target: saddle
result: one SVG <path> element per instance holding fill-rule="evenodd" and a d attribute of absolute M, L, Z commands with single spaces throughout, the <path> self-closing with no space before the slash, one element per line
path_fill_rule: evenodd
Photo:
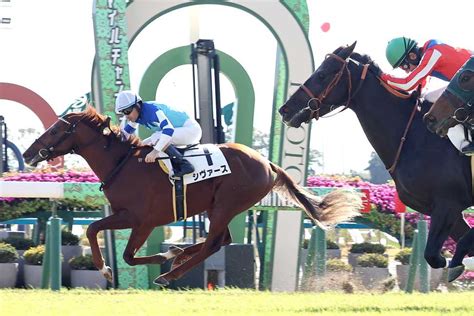
<path fill-rule="evenodd" d="M 215 144 L 194 144 L 183 147 L 175 147 L 195 168 L 195 172 L 179 177 L 171 176 L 172 165 L 169 159 L 160 159 L 159 164 L 162 170 L 169 175 L 169 179 L 173 187 L 173 211 L 175 221 L 181 220 L 187 218 L 186 191 L 187 185 L 192 184 L 215 177 L 226 175 L 232 173 L 226 159 L 220 149 Z M 161 157 L 167 157 L 166 153 L 160 153 Z"/>

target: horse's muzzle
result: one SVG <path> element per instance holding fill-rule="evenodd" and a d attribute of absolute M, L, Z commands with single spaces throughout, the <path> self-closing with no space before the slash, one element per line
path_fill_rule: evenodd
<path fill-rule="evenodd" d="M 23 156 L 25 163 L 31 166 L 36 167 L 40 161 L 46 160 L 39 155 L 40 154 L 30 155 L 26 154 L 28 155 L 23 154 Z"/>

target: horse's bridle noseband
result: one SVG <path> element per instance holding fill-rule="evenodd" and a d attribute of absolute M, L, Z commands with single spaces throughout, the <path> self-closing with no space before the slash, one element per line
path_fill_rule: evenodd
<path fill-rule="evenodd" d="M 54 152 L 55 148 L 70 136 L 75 133 L 77 125 L 81 122 L 84 117 L 82 117 L 73 123 L 69 122 L 63 117 L 59 117 L 58 120 L 64 122 L 69 126 L 67 130 L 51 145 L 47 145 L 42 142 L 39 138 L 35 140 L 44 147 L 38 150 L 38 156 L 45 160 L 49 160 L 53 159 L 58 156 L 64 155 L 69 153 L 73 154 L 78 152 L 78 150 L 74 148 L 67 152 L 56 153 Z M 99 126 L 102 128 L 102 133 L 107 136 L 112 132 L 110 128 L 110 117 L 106 117 L 108 118 Z M 83 146 L 84 147 L 88 146 L 93 143 L 99 139 L 96 138 L 90 143 Z M 105 147 L 106 149 L 110 144 L 110 140 Z M 103 127 L 105 123 L 106 127 Z M 89 126 L 88 124 L 85 125 Z"/>
<path fill-rule="evenodd" d="M 335 54 L 328 54 L 325 58 L 333 57 L 342 63 L 342 67 L 327 87 L 316 97 L 310 89 L 303 84 L 300 85 L 303 91 L 309 96 L 309 100 L 307 102 L 307 106 L 299 112 L 309 109 L 311 111 L 307 123 L 314 117 L 317 121 L 320 116 L 320 107 L 326 97 L 334 88 L 342 77 L 345 70 L 348 76 L 348 90 L 347 92 L 348 96 L 343 109 L 335 114 L 337 114 L 345 110 L 349 107 L 352 100 L 357 94 L 362 86 L 362 85 L 365 80 L 370 63 L 363 64 L 363 69 L 361 73 L 360 80 L 357 88 L 352 94 L 352 80 L 351 73 L 348 67 L 350 60 L 360 66 L 358 61 L 350 59 L 346 60 Z M 413 120 L 415 114 L 418 107 L 418 101 L 415 105 L 406 127 L 395 156 L 394 162 L 388 170 L 392 174 L 397 166 L 398 160 L 409 129 Z M 391 91 L 391 93 L 400 96 L 400 93 L 398 93 Z M 312 106 L 313 101 L 316 101 L 316 106 Z M 382 85 L 386 86 L 383 81 L 381 81 Z"/>
<path fill-rule="evenodd" d="M 348 74 L 348 97 L 345 103 L 344 107 L 340 112 L 346 110 L 349 106 L 352 99 L 357 93 L 361 87 L 364 80 L 366 76 L 369 64 L 365 64 L 361 76 L 361 80 L 355 92 L 352 95 L 352 86 L 351 73 L 348 67 L 349 61 L 346 60 L 335 54 L 327 54 L 326 58 L 332 57 L 343 63 L 341 68 L 326 88 L 317 96 L 307 87 L 303 84 L 299 85 L 302 89 L 309 97 L 306 107 L 301 110 L 309 109 L 311 112 L 307 124 L 314 117 L 317 121 L 320 116 L 320 108 L 323 103 L 325 98 L 329 95 L 334 88 L 339 82 L 343 75 L 344 71 Z"/>
<path fill-rule="evenodd" d="M 465 102 L 454 93 L 448 89 L 447 89 L 443 92 L 442 96 L 443 95 L 447 92 L 451 93 L 454 97 L 460 100 L 464 105 L 460 107 L 457 107 L 452 104 L 452 102 L 448 102 L 448 104 L 453 110 L 453 115 L 445 118 L 438 123 L 438 126 L 442 127 L 449 123 L 450 118 L 459 124 L 463 124 L 471 120 L 471 117 L 473 113 L 472 100 L 467 101 Z"/>
<path fill-rule="evenodd" d="M 42 159 L 52 159 L 56 157 L 51 157 L 54 153 L 55 147 L 59 145 L 61 143 L 67 138 L 75 132 L 76 127 L 81 120 L 81 119 L 74 123 L 72 123 L 68 122 L 65 118 L 59 116 L 58 120 L 63 122 L 70 126 L 68 128 L 52 145 L 47 145 L 42 142 L 41 139 L 36 139 L 37 142 L 43 146 L 43 148 L 39 149 L 38 154 Z M 75 151 L 73 150 L 72 150 L 68 153 L 72 153 Z M 62 154 L 58 154 L 58 156 L 60 155 Z"/>
<path fill-rule="evenodd" d="M 451 93 L 454 97 L 460 100 L 463 104 L 464 105 L 460 107 L 456 107 L 450 102 L 447 103 L 452 107 L 454 111 L 452 116 L 453 117 L 450 117 L 458 123 L 462 124 L 467 122 L 470 118 L 473 113 L 473 103 L 472 105 L 473 99 L 465 100 L 457 95 L 455 92 L 450 89 L 445 89 L 447 90 L 443 92 L 443 94 L 447 92 Z M 464 117 L 463 119 L 463 115 L 464 113 Z"/>

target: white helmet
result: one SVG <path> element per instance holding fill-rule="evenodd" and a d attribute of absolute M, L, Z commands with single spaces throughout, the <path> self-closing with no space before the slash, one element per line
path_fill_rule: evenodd
<path fill-rule="evenodd" d="M 130 90 L 125 90 L 120 92 L 117 96 L 115 103 L 115 112 L 120 115 L 122 111 L 136 104 L 137 102 L 142 101 L 141 97 L 137 94 Z"/>

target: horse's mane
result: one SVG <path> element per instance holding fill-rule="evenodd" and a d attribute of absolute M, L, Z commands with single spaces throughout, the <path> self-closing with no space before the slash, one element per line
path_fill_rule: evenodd
<path fill-rule="evenodd" d="M 362 64 L 370 64 L 371 66 L 371 70 L 373 71 L 377 71 L 381 72 L 381 70 L 377 63 L 368 55 L 366 54 L 362 54 L 364 55 L 355 52 L 351 52 L 350 58 Z M 341 46 L 332 53 L 337 55 L 340 51 L 346 47 L 347 46 Z"/>
<path fill-rule="evenodd" d="M 73 114 L 80 116 L 84 120 L 90 123 L 91 125 L 99 127 L 107 120 L 107 116 L 98 113 L 96 109 L 92 106 L 89 103 L 86 108 L 83 112 Z M 117 125 L 110 124 L 110 129 L 112 130 L 113 134 L 119 141 L 128 143 L 135 146 L 141 146 L 141 139 L 136 136 L 132 134 L 126 141 L 122 141 L 121 128 Z"/>
<path fill-rule="evenodd" d="M 370 64 L 372 65 L 372 69 L 376 70 L 381 71 L 380 67 L 378 65 L 369 55 L 365 54 L 364 55 L 354 52 L 349 57 L 362 64 Z"/>
<path fill-rule="evenodd" d="M 374 60 L 372 60 L 370 56 L 366 54 L 362 55 L 358 53 L 354 52 L 350 55 L 350 58 L 362 64 L 370 64 L 369 71 L 371 71 L 376 74 L 377 74 L 383 71 L 381 69 L 378 65 Z M 411 93 L 401 90 L 392 88 L 391 91 L 395 90 L 396 91 L 402 95 L 411 95 L 412 99 L 416 100 L 419 96 L 419 94 L 417 93 Z M 390 92 L 390 87 L 386 87 Z"/>

